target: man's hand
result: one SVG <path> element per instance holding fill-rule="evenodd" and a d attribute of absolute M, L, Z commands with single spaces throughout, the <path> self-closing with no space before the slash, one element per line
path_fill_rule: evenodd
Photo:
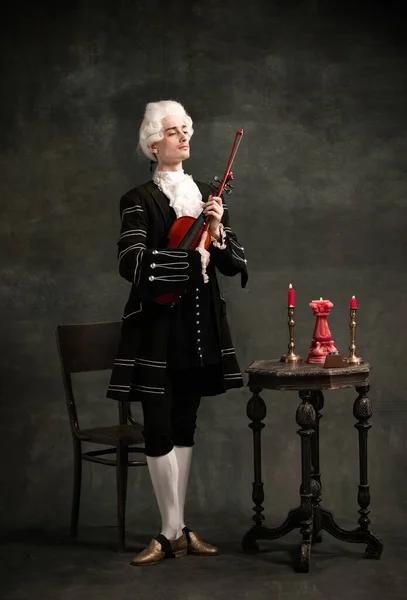
<path fill-rule="evenodd" d="M 211 218 L 209 228 L 210 233 L 218 242 L 221 238 L 219 227 L 224 211 L 221 198 L 216 196 L 209 196 L 208 202 L 205 203 L 203 211 L 205 215 Z"/>

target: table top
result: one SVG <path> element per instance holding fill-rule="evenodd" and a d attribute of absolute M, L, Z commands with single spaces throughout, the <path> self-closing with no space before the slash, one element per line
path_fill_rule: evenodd
<path fill-rule="evenodd" d="M 285 363 L 276 358 L 271 360 L 257 360 L 250 364 L 246 371 L 249 376 L 248 387 L 259 387 L 263 389 L 292 390 L 324 390 L 363 386 L 367 385 L 371 368 L 370 363 L 334 368 L 325 368 L 320 364 L 309 364 L 305 362 L 297 363 Z"/>

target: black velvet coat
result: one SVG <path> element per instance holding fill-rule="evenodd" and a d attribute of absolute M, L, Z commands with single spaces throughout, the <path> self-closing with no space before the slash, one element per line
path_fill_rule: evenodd
<path fill-rule="evenodd" d="M 224 204 L 223 223 L 226 235 L 226 249 L 210 246 L 211 259 L 207 269 L 210 282 L 203 284 L 200 254 L 194 250 L 168 250 L 168 232 L 175 219 L 175 214 L 166 197 L 152 180 L 142 185 L 129 191 L 121 198 L 120 207 L 122 226 L 118 242 L 119 274 L 132 284 L 130 295 L 124 310 L 120 344 L 114 364 L 107 396 L 120 401 L 137 401 L 158 394 L 166 394 L 168 389 L 167 358 L 172 306 L 161 305 L 153 301 L 154 297 L 173 292 L 181 293 L 185 291 L 199 295 L 202 285 L 208 286 L 216 323 L 217 340 L 219 347 L 220 364 L 217 369 L 211 369 L 209 377 L 202 377 L 202 395 L 216 395 L 244 384 L 232 342 L 226 314 L 226 303 L 220 292 L 216 275 L 216 268 L 227 277 L 241 274 L 241 285 L 245 287 L 248 277 L 244 250 L 229 226 L 228 207 Z M 197 182 L 205 202 L 212 191 L 209 185 Z"/>

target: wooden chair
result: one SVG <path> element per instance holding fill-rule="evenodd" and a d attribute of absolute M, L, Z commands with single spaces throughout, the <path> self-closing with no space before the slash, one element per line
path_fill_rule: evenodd
<path fill-rule="evenodd" d="M 129 452 L 144 453 L 142 430 L 142 425 L 133 419 L 129 403 L 119 402 L 119 424 L 85 429 L 80 429 L 71 376 L 74 373 L 95 371 L 111 369 L 117 350 L 121 327 L 121 322 L 94 323 L 74 325 L 59 325 L 56 329 L 56 338 L 61 365 L 67 405 L 73 440 L 74 452 L 74 477 L 71 519 L 71 535 L 77 538 L 82 475 L 82 460 L 116 467 L 118 524 L 118 552 L 125 551 L 125 514 L 128 467 L 146 465 L 146 459 L 129 461 Z M 111 446 L 109 448 L 82 452 L 82 442 Z M 115 454 L 113 459 L 105 458 L 105 456 Z M 132 448 L 132 444 L 140 445 Z"/>

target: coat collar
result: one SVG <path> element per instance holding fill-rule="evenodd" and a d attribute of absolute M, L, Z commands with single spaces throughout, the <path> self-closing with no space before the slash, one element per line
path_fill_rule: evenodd
<path fill-rule="evenodd" d="M 174 219 L 171 214 L 171 210 L 169 204 L 169 200 L 153 181 L 149 181 L 147 185 L 150 193 L 163 219 L 167 231 L 171 226 Z"/>
<path fill-rule="evenodd" d="M 198 181 L 195 181 L 195 182 L 199 189 L 202 195 L 202 199 L 206 202 L 211 192 L 210 187 L 209 185 Z"/>

